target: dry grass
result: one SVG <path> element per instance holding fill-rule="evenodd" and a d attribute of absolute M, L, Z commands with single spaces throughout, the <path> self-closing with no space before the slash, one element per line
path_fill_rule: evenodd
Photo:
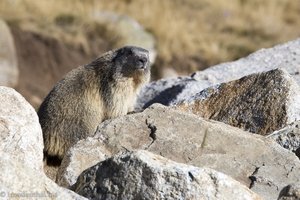
<path fill-rule="evenodd" d="M 79 43 L 84 45 L 87 39 L 86 32 L 95 30 L 88 16 L 93 10 L 106 10 L 128 15 L 136 19 L 149 31 L 156 37 L 160 63 L 165 66 L 172 66 L 181 71 L 191 71 L 217 63 L 236 59 L 263 47 L 267 47 L 296 38 L 300 36 L 300 0 L 233 0 L 229 1 L 219 0 L 108 0 L 24 0 L 1 0 L 0 5 L 0 17 L 27 29 L 40 32 L 71 42 Z M 65 27 L 64 23 L 73 24 Z"/>

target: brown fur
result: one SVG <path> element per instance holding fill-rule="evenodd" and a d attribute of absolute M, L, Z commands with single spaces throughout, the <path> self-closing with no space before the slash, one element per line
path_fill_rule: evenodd
<path fill-rule="evenodd" d="M 38 113 L 43 132 L 44 140 L 44 151 L 47 156 L 56 156 L 61 160 L 68 149 L 80 140 L 85 138 L 94 133 L 99 123 L 106 119 L 118 117 L 132 111 L 138 91 L 143 84 L 149 81 L 150 75 L 148 51 L 141 48 L 128 46 L 120 49 L 108 52 L 87 65 L 76 68 L 67 74 L 64 79 L 57 83 L 41 105 Z"/>

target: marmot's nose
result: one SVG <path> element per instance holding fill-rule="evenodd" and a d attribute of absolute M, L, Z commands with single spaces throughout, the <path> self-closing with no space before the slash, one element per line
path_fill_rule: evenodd
<path fill-rule="evenodd" d="M 147 64 L 148 60 L 147 57 L 142 57 L 138 59 L 138 65 L 140 66 L 144 66 L 141 68 L 144 68 Z"/>
<path fill-rule="evenodd" d="M 132 47 L 128 47 L 130 51 L 131 55 L 135 56 L 134 57 L 134 61 L 137 69 L 146 69 L 149 64 L 149 54 L 148 50 L 138 47 L 130 46 Z"/>
<path fill-rule="evenodd" d="M 148 54 L 144 53 L 139 53 L 141 54 L 137 55 L 136 60 L 137 68 L 140 69 L 146 69 L 148 65 L 149 57 L 148 59 Z"/>

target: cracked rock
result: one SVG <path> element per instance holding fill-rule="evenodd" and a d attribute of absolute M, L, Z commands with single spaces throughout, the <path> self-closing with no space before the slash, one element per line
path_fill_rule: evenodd
<path fill-rule="evenodd" d="M 300 160 L 292 153 L 279 146 L 276 142 L 259 135 L 251 134 L 242 130 L 217 121 L 203 119 L 193 114 L 188 113 L 176 110 L 156 104 L 147 109 L 143 112 L 124 116 L 118 118 L 105 121 L 98 126 L 98 130 L 95 135 L 87 140 L 82 140 L 76 148 L 92 149 L 96 147 L 104 149 L 114 155 L 121 151 L 128 151 L 146 149 L 151 152 L 162 156 L 180 163 L 184 163 L 200 167 L 208 167 L 223 173 L 232 177 L 246 186 L 249 187 L 252 181 L 249 177 L 256 177 L 258 181 L 254 183 L 252 190 L 265 199 L 272 200 L 277 198 L 281 189 L 290 183 L 300 181 L 299 173 L 300 167 Z M 69 165 L 76 166 L 84 166 L 80 163 L 85 161 L 84 165 L 88 165 L 90 154 L 82 154 L 80 160 L 73 159 Z M 69 185 L 74 184 L 80 173 L 87 168 L 83 168 L 72 175 L 73 178 L 67 180 Z M 150 136 L 149 123 L 156 127 L 155 134 L 156 136 L 155 143 Z M 258 166 L 259 170 L 256 174 L 252 174 Z M 95 159 L 91 166 L 97 163 Z"/>
<path fill-rule="evenodd" d="M 250 199 L 261 199 L 258 195 L 230 177 L 209 168 L 199 168 L 192 166 L 178 163 L 143 150 L 138 151 L 122 153 L 99 163 L 83 172 L 79 177 L 76 184 L 71 188 L 77 193 L 90 199 L 106 200 L 123 199 L 143 199 L 147 200 L 158 199 L 172 199 L 176 200 L 183 199 L 208 199 L 212 200 L 227 199 Z"/>
<path fill-rule="evenodd" d="M 295 121 L 300 119 L 300 89 L 298 85 L 285 70 L 280 69 L 276 69 L 267 72 L 249 75 L 237 80 L 211 87 L 204 90 L 189 98 L 177 103 L 176 107 L 181 110 L 192 113 L 205 118 L 223 122 L 230 125 L 244 129 L 244 130 L 263 135 L 267 135 Z"/>

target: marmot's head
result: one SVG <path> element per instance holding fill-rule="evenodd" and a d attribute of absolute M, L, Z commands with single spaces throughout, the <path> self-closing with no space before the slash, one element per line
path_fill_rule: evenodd
<path fill-rule="evenodd" d="M 110 71 L 115 79 L 124 78 L 133 78 L 137 84 L 142 84 L 149 81 L 150 77 L 149 53 L 147 50 L 139 47 L 131 46 L 124 46 L 122 48 L 110 51 L 104 54 L 94 61 L 87 66 L 93 67 L 96 71 L 98 67 L 102 68 L 103 66 Z"/>
<path fill-rule="evenodd" d="M 149 52 L 143 48 L 131 46 L 126 46 L 119 49 L 115 50 L 115 55 L 113 59 L 113 64 L 117 71 L 122 73 L 123 76 L 127 77 L 131 77 L 135 76 L 139 74 L 141 75 L 145 75 L 149 74 L 150 70 L 149 59 Z"/>

